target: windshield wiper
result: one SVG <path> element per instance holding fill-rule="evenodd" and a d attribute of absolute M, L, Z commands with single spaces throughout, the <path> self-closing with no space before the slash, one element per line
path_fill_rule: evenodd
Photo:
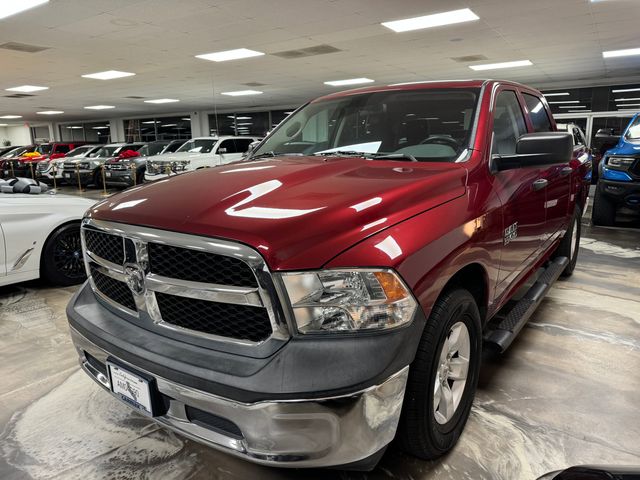
<path fill-rule="evenodd" d="M 369 154 L 365 152 L 354 151 L 344 150 L 337 150 L 339 151 L 321 152 L 317 152 L 312 154 L 315 156 L 353 156 L 364 157 Z"/>
<path fill-rule="evenodd" d="M 381 153 L 383 154 L 371 154 L 367 156 L 377 160 L 382 159 L 398 160 L 402 161 L 419 162 L 413 155 L 406 153 L 395 153 L 387 154 Z"/>

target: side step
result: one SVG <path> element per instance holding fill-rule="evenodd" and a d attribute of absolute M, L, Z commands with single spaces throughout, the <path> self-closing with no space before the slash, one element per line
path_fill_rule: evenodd
<path fill-rule="evenodd" d="M 567 257 L 558 257 L 547 266 L 544 271 L 523 297 L 518 301 L 508 313 L 500 322 L 497 327 L 493 330 L 485 337 L 485 341 L 496 344 L 502 353 L 508 348 L 514 339 L 527 322 L 553 284 L 564 270 L 569 261 Z"/>

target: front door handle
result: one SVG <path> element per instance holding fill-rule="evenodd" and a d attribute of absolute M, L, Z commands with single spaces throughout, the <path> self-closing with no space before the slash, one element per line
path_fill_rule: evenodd
<path fill-rule="evenodd" d="M 534 181 L 532 185 L 534 191 L 538 191 L 542 189 L 546 188 L 549 182 L 545 179 L 539 179 L 535 181 Z"/>
<path fill-rule="evenodd" d="M 562 168 L 560 172 L 562 176 L 566 176 L 572 173 L 573 172 L 573 168 L 569 166 Z"/>

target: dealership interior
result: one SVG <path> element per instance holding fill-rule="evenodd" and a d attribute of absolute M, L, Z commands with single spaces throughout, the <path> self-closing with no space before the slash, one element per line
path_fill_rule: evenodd
<path fill-rule="evenodd" d="M 21 0 L 0 3 L 0 479 L 448 479 L 501 480 L 640 478 L 640 0 Z M 637 469 L 629 476 L 561 476 L 559 471 L 582 465 Z M 512 144 L 497 128 L 515 128 Z"/>

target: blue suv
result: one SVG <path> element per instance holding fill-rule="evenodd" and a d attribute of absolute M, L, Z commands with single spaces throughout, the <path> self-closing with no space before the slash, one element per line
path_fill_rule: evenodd
<path fill-rule="evenodd" d="M 640 211 L 640 114 L 636 114 L 632 119 L 615 146 L 606 151 L 598 169 L 599 176 L 594 200 L 592 221 L 596 225 L 610 226 L 614 224 L 616 211 L 620 207 L 626 207 Z"/>

